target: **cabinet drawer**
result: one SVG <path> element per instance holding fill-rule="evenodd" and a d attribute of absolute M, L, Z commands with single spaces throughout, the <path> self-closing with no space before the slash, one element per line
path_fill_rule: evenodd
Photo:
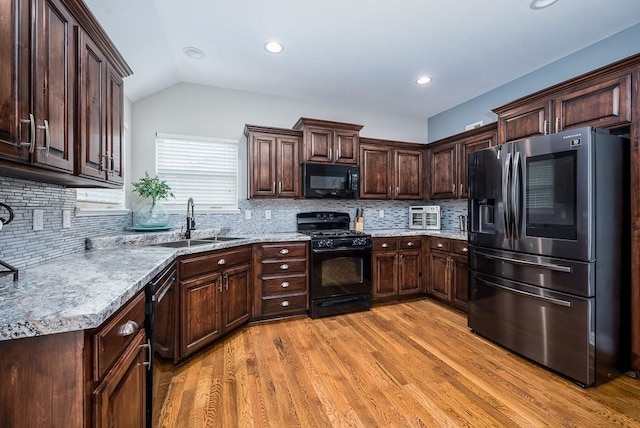
<path fill-rule="evenodd" d="M 373 241 L 373 250 L 375 251 L 398 250 L 398 238 L 375 238 Z"/>
<path fill-rule="evenodd" d="M 299 294 L 295 295 L 272 298 L 263 298 L 262 303 L 262 315 L 265 316 L 282 315 L 294 312 L 304 312 L 307 308 L 307 294 Z"/>
<path fill-rule="evenodd" d="M 306 243 L 275 243 L 273 244 L 266 244 L 262 245 L 263 259 L 297 258 L 306 258 L 307 254 L 307 247 Z"/>
<path fill-rule="evenodd" d="M 289 276 L 281 276 L 277 277 L 263 278 L 262 291 L 263 296 L 274 296 L 291 293 L 306 292 L 306 275 L 291 275 Z"/>
<path fill-rule="evenodd" d="M 94 353 L 94 381 L 100 380 L 104 374 L 125 349 L 134 338 L 140 329 L 144 328 L 145 312 L 145 292 L 141 292 L 104 324 L 99 329 L 93 336 Z"/>
<path fill-rule="evenodd" d="M 213 272 L 218 268 L 226 267 L 242 263 L 251 263 L 251 247 L 242 247 L 237 249 L 211 252 L 204 253 L 200 255 L 187 256 L 180 260 L 179 265 L 179 275 L 181 280 Z"/>
<path fill-rule="evenodd" d="M 454 240 L 452 242 L 452 252 L 459 254 L 467 255 L 468 253 L 468 242 L 466 241 Z"/>
<path fill-rule="evenodd" d="M 441 238 L 436 238 L 432 237 L 430 238 L 429 239 L 429 245 L 431 249 L 446 251 L 450 251 L 451 249 L 451 242 L 449 239 Z"/>
<path fill-rule="evenodd" d="M 288 259 L 284 260 L 262 261 L 262 270 L 264 275 L 282 274 L 297 273 L 306 273 L 306 259 Z"/>
<path fill-rule="evenodd" d="M 399 244 L 401 249 L 414 249 L 421 248 L 422 244 L 422 240 L 420 236 L 417 236 L 413 237 L 403 237 L 399 239 Z"/>

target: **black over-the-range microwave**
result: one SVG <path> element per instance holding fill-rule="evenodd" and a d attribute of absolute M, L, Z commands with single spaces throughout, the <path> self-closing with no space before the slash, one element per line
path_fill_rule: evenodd
<path fill-rule="evenodd" d="M 326 198 L 349 199 L 355 199 L 359 198 L 359 167 L 334 164 L 303 163 L 303 194 L 304 198 Z"/>

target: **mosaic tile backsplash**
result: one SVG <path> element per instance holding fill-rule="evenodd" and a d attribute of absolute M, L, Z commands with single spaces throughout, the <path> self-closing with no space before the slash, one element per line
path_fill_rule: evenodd
<path fill-rule="evenodd" d="M 84 239 L 88 237 L 119 232 L 132 225 L 132 214 L 79 217 L 74 215 L 76 196 L 75 190 L 53 185 L 10 178 L 0 176 L 0 201 L 11 206 L 16 214 L 13 222 L 0 230 L 0 260 L 21 268 L 67 254 L 84 250 Z M 296 214 L 300 212 L 325 210 L 347 212 L 354 218 L 356 208 L 364 208 L 365 230 L 403 228 L 408 228 L 408 207 L 414 205 L 440 205 L 442 209 L 442 229 L 458 230 L 458 216 L 467 214 L 466 200 L 425 201 L 331 201 L 266 199 L 262 200 L 240 200 L 238 213 L 220 214 L 198 211 L 197 200 L 195 205 L 196 229 L 225 228 L 229 235 L 296 232 Z M 33 209 L 44 209 L 44 230 L 33 231 Z M 171 222 L 177 230 L 185 223 L 186 205 L 184 213 L 171 214 Z M 71 227 L 67 229 L 62 228 L 63 209 L 72 211 Z M 246 210 L 251 210 L 251 220 L 245 219 Z M 0 212 L 0 217 L 6 217 L 7 212 Z M 267 219 L 267 210 L 272 218 Z"/>

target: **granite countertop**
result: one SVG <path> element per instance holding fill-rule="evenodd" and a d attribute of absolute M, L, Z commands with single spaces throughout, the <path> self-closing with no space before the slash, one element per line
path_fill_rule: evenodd
<path fill-rule="evenodd" d="M 16 282 L 11 281 L 11 276 L 0 278 L 0 341 L 35 336 L 96 328 L 120 308 L 178 256 L 262 242 L 295 241 L 309 241 L 309 236 L 293 232 L 256 235 L 234 235 L 240 239 L 182 248 L 169 248 L 150 244 L 179 240 L 179 232 L 123 233 L 87 238 L 87 250 L 58 258 L 35 266 L 20 270 L 20 279 Z M 386 229 L 364 231 L 375 237 L 404 236 L 439 236 L 452 239 L 467 240 L 466 233 L 452 230 L 440 230 Z M 219 234 L 219 229 L 193 231 L 192 240 Z"/>

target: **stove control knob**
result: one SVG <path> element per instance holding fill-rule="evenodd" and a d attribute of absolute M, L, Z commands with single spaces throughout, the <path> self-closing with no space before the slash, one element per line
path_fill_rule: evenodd
<path fill-rule="evenodd" d="M 367 244 L 367 239 L 365 238 L 354 238 L 352 242 L 353 245 L 356 246 L 363 246 Z"/>
<path fill-rule="evenodd" d="M 333 246 L 333 240 L 331 239 L 324 239 L 318 241 L 318 247 L 323 248 L 329 248 Z"/>

